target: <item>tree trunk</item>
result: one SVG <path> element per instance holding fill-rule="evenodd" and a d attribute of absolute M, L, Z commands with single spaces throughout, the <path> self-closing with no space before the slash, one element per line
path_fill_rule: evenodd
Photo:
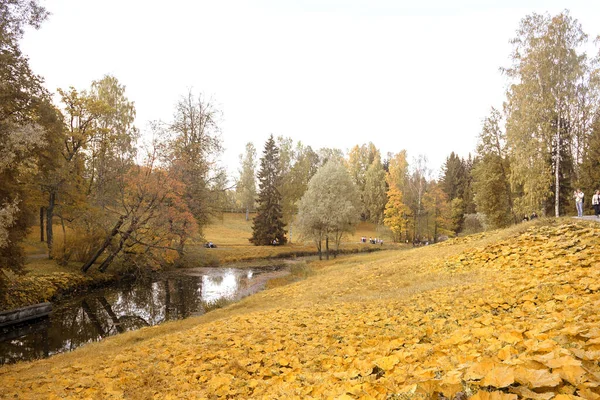
<path fill-rule="evenodd" d="M 42 242 L 46 241 L 44 239 L 44 227 L 45 211 L 44 207 L 40 207 L 40 216 L 39 214 L 40 220 L 40 241 Z"/>
<path fill-rule="evenodd" d="M 123 248 L 125 243 L 137 227 L 137 221 L 133 220 L 131 223 L 127 231 L 121 235 L 121 239 L 120 239 L 118 248 L 109 255 L 101 264 L 98 268 L 100 272 L 104 272 L 112 262 L 114 259 Z"/>
<path fill-rule="evenodd" d="M 246 217 L 245 215 L 246 221 L 249 221 L 249 207 L 246 207 Z"/>
<path fill-rule="evenodd" d="M 49 201 L 48 206 L 46 209 L 46 239 L 48 250 L 48 258 L 52 259 L 53 234 L 53 213 L 55 205 L 56 199 L 56 194 L 54 191 L 50 191 L 49 196 Z"/>
<path fill-rule="evenodd" d="M 322 242 L 320 238 L 319 241 L 316 241 L 317 247 L 319 258 L 319 260 L 322 260 Z"/>
<path fill-rule="evenodd" d="M 555 144 L 556 145 L 555 154 L 555 217 L 559 217 L 560 211 L 560 187 L 559 185 L 560 181 L 559 177 L 560 167 L 560 149 L 561 145 L 560 140 L 560 129 L 561 125 L 560 114 L 560 103 L 558 107 L 557 120 L 557 128 Z"/>
<path fill-rule="evenodd" d="M 109 246 L 111 242 L 113 237 L 116 236 L 120 228 L 124 222 L 125 218 L 124 216 L 121 216 L 110 233 L 106 238 L 103 244 L 93 256 L 82 266 L 81 271 L 85 273 L 97 259 L 105 250 Z"/>
<path fill-rule="evenodd" d="M 326 260 L 329 260 L 329 238 L 327 235 L 325 239 L 326 253 Z"/>

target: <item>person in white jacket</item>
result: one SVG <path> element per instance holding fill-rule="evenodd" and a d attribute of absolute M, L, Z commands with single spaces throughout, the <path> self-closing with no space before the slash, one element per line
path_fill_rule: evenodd
<path fill-rule="evenodd" d="M 592 203 L 595 213 L 596 217 L 600 218 L 600 190 L 596 190 L 596 191 L 592 198 Z"/>
<path fill-rule="evenodd" d="M 584 194 L 579 188 L 574 192 L 574 197 L 576 205 L 578 217 L 582 217 L 583 215 L 583 204 Z"/>

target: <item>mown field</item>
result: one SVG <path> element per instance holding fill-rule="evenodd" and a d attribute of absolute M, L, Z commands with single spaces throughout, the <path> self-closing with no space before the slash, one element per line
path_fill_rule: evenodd
<path fill-rule="evenodd" d="M 117 336 L 50 359 L 0 368 L 0 398 L 264 398 L 401 399 L 424 398 L 455 399 L 595 399 L 600 398 L 600 224 L 562 220 L 521 224 L 510 229 L 455 239 L 441 244 L 397 252 L 384 252 L 356 255 L 314 264 L 314 274 L 306 280 L 260 293 L 203 316 Z"/>
<path fill-rule="evenodd" d="M 222 217 L 214 220 L 204 231 L 205 240 L 213 242 L 218 247 L 213 249 L 205 249 L 202 242 L 196 241 L 189 247 L 188 266 L 211 264 L 218 264 L 262 258 L 277 257 L 299 254 L 316 253 L 316 245 L 309 240 L 299 238 L 292 225 L 292 242 L 282 246 L 254 246 L 248 240 L 252 235 L 252 214 L 249 221 L 245 221 L 245 214 L 237 213 L 224 213 Z M 344 252 L 360 251 L 377 247 L 373 245 L 360 243 L 360 237 L 380 237 L 384 239 L 384 245 L 378 247 L 383 249 L 398 248 L 399 245 L 392 244 L 387 233 L 381 232 L 373 223 L 361 222 L 354 233 L 344 237 L 339 249 Z M 330 249 L 333 250 L 333 244 L 330 244 Z"/>

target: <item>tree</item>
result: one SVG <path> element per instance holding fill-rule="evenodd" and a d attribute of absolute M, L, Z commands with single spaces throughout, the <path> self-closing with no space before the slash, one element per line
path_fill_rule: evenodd
<path fill-rule="evenodd" d="M 93 203 L 99 206 L 105 206 L 113 202 L 118 197 L 117 186 L 113 183 L 133 165 L 136 153 L 135 144 L 139 137 L 139 133 L 134 124 L 136 113 L 134 103 L 125 96 L 125 86 L 120 84 L 114 76 L 107 75 L 100 80 L 93 82 L 90 95 L 107 107 L 98 117 L 98 134 L 91 138 L 87 153 L 86 167 L 88 194 L 92 199 Z"/>
<path fill-rule="evenodd" d="M 510 167 L 506 143 L 506 137 L 501 128 L 502 115 L 493 107 L 489 116 L 484 119 L 477 149 L 478 158 L 473 170 L 474 181 L 473 185 L 475 193 L 474 200 L 477 206 L 477 210 L 485 214 L 488 224 L 495 228 L 505 227 L 515 220 L 513 213 L 513 196 L 509 181 Z"/>
<path fill-rule="evenodd" d="M 219 123 L 221 113 L 210 100 L 205 99 L 202 95 L 195 97 L 190 91 L 177 103 L 173 121 L 165 128 L 171 136 L 169 146 L 170 151 L 167 156 L 170 172 L 174 179 L 182 183 L 185 188 L 184 199 L 189 209 L 194 216 L 200 233 L 211 217 L 220 211 L 213 203 L 218 185 L 213 184 L 222 180 L 223 169 L 217 168 L 217 157 L 222 151 Z"/>
<path fill-rule="evenodd" d="M 386 173 L 379 158 L 376 158 L 368 168 L 365 175 L 364 201 L 366 210 L 370 221 L 376 224 L 379 224 L 383 222 L 383 216 L 386 203 L 387 202 Z"/>
<path fill-rule="evenodd" d="M 598 112 L 595 117 L 592 126 L 592 132 L 589 138 L 589 141 L 583 156 L 583 161 L 580 170 L 580 184 L 583 190 L 587 195 L 588 198 L 591 198 L 591 194 L 600 188 L 600 112 Z M 591 201 L 587 201 L 586 206 L 591 205 Z"/>
<path fill-rule="evenodd" d="M 465 166 L 463 160 L 458 155 L 453 152 L 448 156 L 442 168 L 442 176 L 440 180 L 440 184 L 442 189 L 446 194 L 449 200 L 451 201 L 456 198 L 463 198 L 466 181 Z"/>
<path fill-rule="evenodd" d="M 423 197 L 423 205 L 424 211 L 427 216 L 427 222 L 426 226 L 428 231 L 427 236 L 431 238 L 435 244 L 438 240 L 440 234 L 444 234 L 448 235 L 453 234 L 451 227 L 452 227 L 451 209 L 448 201 L 448 197 L 437 182 L 434 181 L 429 183 L 427 191 Z"/>
<path fill-rule="evenodd" d="M 317 171 L 320 162 L 318 154 L 314 152 L 310 146 L 305 146 L 299 141 L 294 150 L 294 162 L 292 167 L 288 174 L 287 178 L 288 184 L 286 188 L 289 203 L 290 221 L 288 224 L 288 242 L 292 243 L 294 217 L 298 212 L 298 202 L 307 189 L 308 183 Z"/>
<path fill-rule="evenodd" d="M 246 212 L 246 221 L 248 221 L 250 209 L 254 208 L 256 197 L 256 150 L 253 144 L 250 142 L 246 144 L 246 150 L 244 155 L 240 155 L 241 168 L 239 172 L 240 176 L 236 186 L 236 192 L 238 200 Z"/>
<path fill-rule="evenodd" d="M 408 234 L 409 228 L 408 224 L 410 211 L 407 205 L 403 204 L 403 199 L 402 192 L 395 186 L 391 186 L 387 194 L 388 198 L 388 202 L 386 204 L 384 214 L 384 224 L 391 229 L 394 236 L 394 241 L 397 242 L 401 241 L 403 237 L 408 238 Z"/>
<path fill-rule="evenodd" d="M 36 175 L 40 152 L 46 145 L 45 131 L 40 123 L 40 110 L 47 105 L 49 97 L 42 85 L 42 79 L 31 71 L 28 60 L 21 52 L 19 42 L 27 25 L 37 29 L 49 14 L 39 5 L 38 1 L 2 0 L 0 6 L 0 183 L 0 285 L 4 282 L 2 270 L 8 269 L 19 273 L 24 262 L 24 256 L 20 243 L 27 232 L 32 214 L 28 205 L 31 193 L 26 189 Z"/>
<path fill-rule="evenodd" d="M 423 233 L 424 227 L 423 198 L 426 192 L 431 171 L 427 165 L 427 157 L 421 154 L 415 161 L 412 166 L 412 172 L 408 179 L 407 189 L 405 197 L 405 201 L 411 209 L 411 214 L 413 218 L 413 231 L 412 238 L 420 240 Z"/>
<path fill-rule="evenodd" d="M 412 228 L 414 228 L 411 210 L 405 202 L 405 194 L 407 193 L 408 173 L 408 163 L 406 157 L 406 151 L 404 150 L 396 154 L 388 154 L 388 171 L 386 174 L 386 180 L 388 188 L 387 197 L 387 201 L 384 212 L 384 224 L 390 228 L 394 234 L 394 240 L 399 241 L 403 240 L 402 233 L 407 241 Z"/>
<path fill-rule="evenodd" d="M 248 240 L 255 245 L 269 245 L 274 243 L 285 244 L 286 241 L 281 203 L 281 196 L 279 189 L 281 182 L 281 178 L 279 158 L 279 150 L 276 146 L 272 134 L 267 141 L 263 152 L 263 156 L 260 160 L 260 167 L 258 175 L 259 183 L 259 189 L 257 214 L 253 220 L 253 232 L 252 237 Z"/>
<path fill-rule="evenodd" d="M 366 187 L 366 174 L 369 167 L 378 159 L 381 164 L 381 159 L 380 152 L 371 141 L 370 143 L 360 146 L 356 145 L 349 151 L 347 164 L 352 178 L 359 192 L 359 196 L 361 204 L 361 216 L 363 220 L 369 220 L 370 218 L 369 212 L 366 201 L 367 192 Z"/>
<path fill-rule="evenodd" d="M 553 194 L 549 191 L 554 187 L 554 213 L 557 218 L 560 214 L 561 165 L 566 146 L 570 149 L 577 147 L 576 138 L 581 136 L 574 131 L 576 127 L 586 125 L 575 122 L 583 116 L 577 99 L 578 83 L 586 80 L 586 53 L 577 51 L 587 38 L 579 23 L 566 11 L 556 16 L 533 14 L 523 19 L 513 43 L 514 49 L 511 57 L 514 65 L 504 71 L 514 80 L 507 94 L 507 138 L 511 154 L 511 183 L 523 192 L 515 202 L 516 210 L 521 214 L 534 209 L 540 209 L 547 198 Z"/>
<path fill-rule="evenodd" d="M 112 112 L 111 107 L 105 101 L 98 98 L 85 91 L 80 92 L 71 87 L 68 91 L 58 89 L 64 108 L 64 118 L 63 129 L 60 134 L 62 145 L 60 152 L 59 160 L 55 165 L 55 170 L 49 172 L 46 176 L 47 180 L 41 183 L 42 191 L 47 193 L 46 220 L 46 236 L 49 258 L 53 257 L 53 224 L 55 213 L 60 217 L 64 232 L 64 220 L 70 220 L 81 213 L 81 209 L 88 207 L 87 198 L 88 191 L 86 183 L 86 152 L 89 146 L 103 131 L 99 124 L 100 116 Z"/>
<path fill-rule="evenodd" d="M 329 242 L 334 241 L 336 253 L 344 234 L 352 231 L 358 221 L 358 192 L 347 170 L 340 162 L 330 161 L 317 171 L 310 181 L 306 192 L 301 199 L 299 206 L 298 225 L 302 236 L 313 240 L 319 253 L 319 258 L 322 259 L 322 244 L 325 240 L 325 248 L 326 258 L 329 259 Z"/>

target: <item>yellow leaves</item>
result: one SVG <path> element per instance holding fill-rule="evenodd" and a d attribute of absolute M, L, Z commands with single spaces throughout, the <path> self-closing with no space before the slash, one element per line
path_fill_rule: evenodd
<path fill-rule="evenodd" d="M 552 373 L 545 369 L 529 369 L 521 367 L 517 367 L 514 372 L 516 381 L 531 388 L 548 387 L 554 387 L 560 384 L 561 380 L 560 376 L 556 373 Z"/>
<path fill-rule="evenodd" d="M 507 343 L 514 344 L 522 341 L 523 339 L 521 332 L 515 331 L 511 331 L 509 332 L 504 332 L 500 334 L 499 339 L 500 340 Z"/>
<path fill-rule="evenodd" d="M 378 367 L 385 371 L 389 371 L 393 369 L 395 365 L 399 363 L 400 359 L 396 356 L 388 356 L 386 357 L 382 357 L 376 360 L 375 363 Z"/>
<path fill-rule="evenodd" d="M 586 372 L 581 366 L 575 365 L 565 365 L 555 370 L 559 375 L 562 379 L 576 386 L 583 382 L 583 379 Z"/>
<path fill-rule="evenodd" d="M 578 397 L 595 400 L 600 394 L 600 294 L 593 289 L 600 278 L 600 255 L 592 244 L 561 248 L 565 256 L 556 256 L 562 240 L 550 228 L 501 241 L 493 240 L 485 247 L 471 246 L 458 263 L 458 254 L 437 262 L 421 262 L 421 255 L 382 255 L 365 262 L 339 260 L 319 272 L 320 277 L 255 295 L 211 322 L 203 322 L 178 334 L 161 334 L 110 357 L 100 349 L 87 364 L 61 365 L 54 374 L 66 377 L 60 390 L 45 382 L 44 390 L 65 395 L 64 386 L 72 387 L 67 395 L 97 397 L 108 389 L 126 395 L 139 392 L 139 398 L 167 398 L 167 393 L 180 398 L 394 398 L 453 398 L 459 392 L 471 393 L 475 399 L 505 399 L 526 398 L 537 400 Z M 15 370 L 4 374 L 0 368 L 0 387 L 14 388 L 7 395 L 29 396 L 33 381 L 21 378 Z M 568 254 L 578 248 L 577 253 L 599 262 L 585 269 L 564 263 Z M 348 303 L 334 294 L 343 291 L 347 297 L 357 293 Z M 432 247 L 435 253 L 455 251 L 448 247 Z M 563 233 L 577 232 L 576 227 L 568 226 Z M 413 257 L 412 264 L 402 262 L 404 257 Z M 388 289 L 377 291 L 381 283 Z M 98 392 L 88 394 L 88 388 Z"/>
<path fill-rule="evenodd" d="M 472 400 L 517 400 L 517 396 L 513 394 L 507 394 L 502 392 L 496 391 L 490 392 L 480 391 L 470 398 Z"/>
<path fill-rule="evenodd" d="M 512 384 L 515 380 L 514 372 L 513 367 L 507 366 L 499 366 L 494 368 L 487 374 L 486 374 L 482 382 L 482 386 L 492 386 L 498 388 L 503 388 L 508 386 Z"/>

